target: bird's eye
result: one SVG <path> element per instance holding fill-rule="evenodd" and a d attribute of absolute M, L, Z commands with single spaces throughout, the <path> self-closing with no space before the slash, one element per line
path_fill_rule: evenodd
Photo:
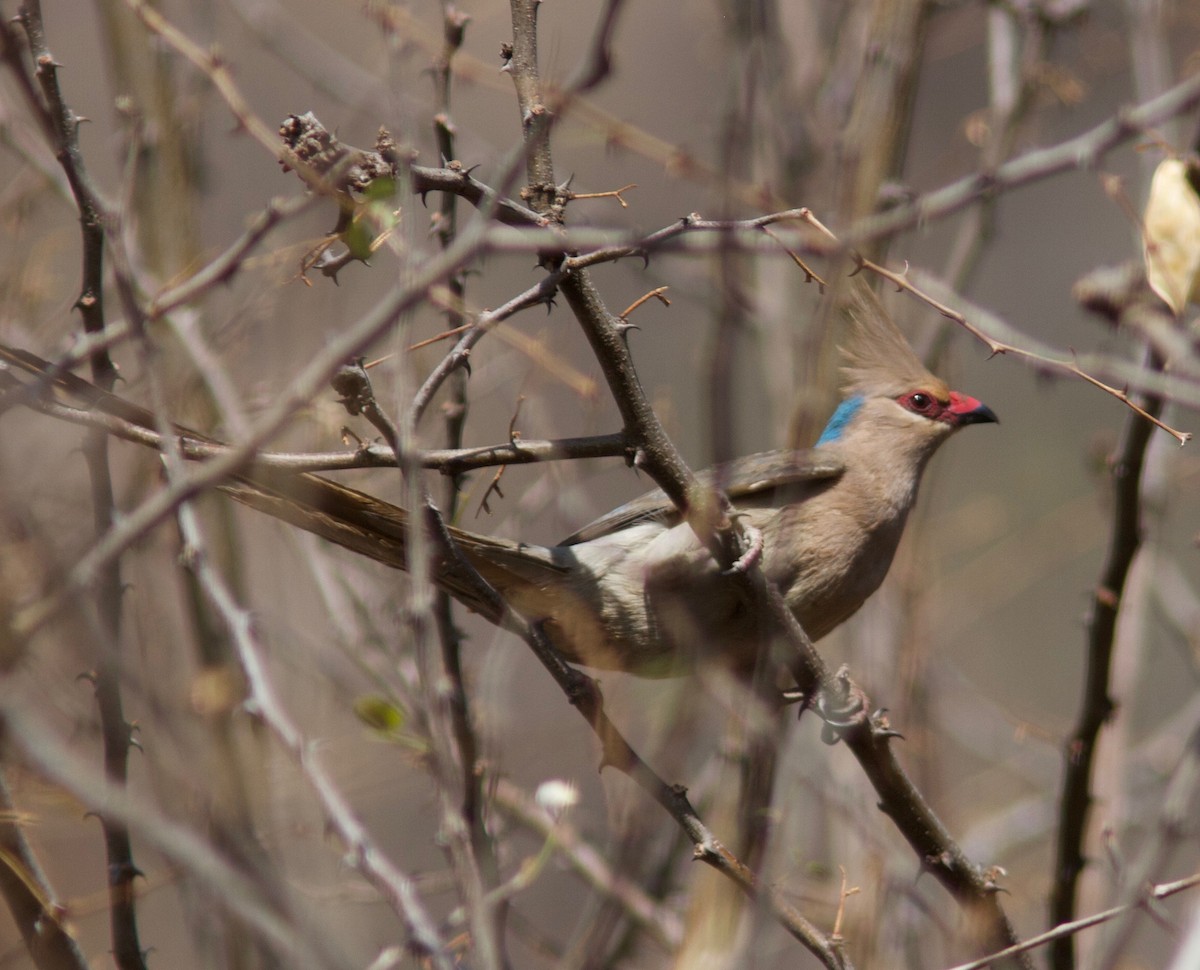
<path fill-rule="evenodd" d="M 928 416 L 933 415 L 938 409 L 938 403 L 932 395 L 919 391 L 914 391 L 900 400 L 902 404 L 915 413 Z"/>

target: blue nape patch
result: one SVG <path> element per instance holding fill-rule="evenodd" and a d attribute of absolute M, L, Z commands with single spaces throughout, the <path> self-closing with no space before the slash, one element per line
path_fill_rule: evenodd
<path fill-rule="evenodd" d="M 836 442 L 841 438 L 847 426 L 862 406 L 864 399 L 860 396 L 853 396 L 846 399 L 839 404 L 817 442 L 817 446 Z"/>

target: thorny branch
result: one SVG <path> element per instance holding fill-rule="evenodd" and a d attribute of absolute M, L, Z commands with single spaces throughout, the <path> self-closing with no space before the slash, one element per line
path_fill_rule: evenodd
<path fill-rule="evenodd" d="M 637 389 L 632 363 L 611 336 L 624 337 L 586 278 L 585 268 L 626 255 L 641 254 L 667 246 L 672 238 L 720 227 L 749 232 L 809 211 L 801 210 L 733 223 L 714 223 L 696 218 L 666 229 L 660 241 L 647 237 L 588 252 L 570 252 L 566 243 L 574 238 L 569 231 L 563 235 L 554 224 L 561 216 L 549 154 L 549 135 L 555 115 L 569 103 L 571 92 L 542 99 L 536 74 L 536 45 L 524 63 L 533 65 L 521 73 L 534 82 L 522 99 L 529 107 L 523 111 L 531 169 L 545 178 L 540 181 L 532 179 L 528 197 L 546 212 L 512 203 L 451 164 L 442 169 L 411 170 L 419 192 L 438 190 L 458 195 L 487 210 L 491 219 L 515 226 L 549 227 L 542 232 L 556 233 L 560 247 L 541 250 L 544 254 L 558 254 L 543 283 L 518 297 L 504 313 L 482 314 L 431 376 L 409 413 L 417 418 L 431 402 L 433 394 L 450 374 L 458 373 L 474 342 L 507 315 L 546 298 L 560 286 L 588 330 L 618 401 L 626 400 L 625 394 Z M 1198 94 L 1182 85 L 1174 90 L 1175 100 L 1158 99 L 1056 149 L 1030 155 L 1001 166 L 985 177 L 968 179 L 895 210 L 874 222 L 867 220 L 844 235 L 854 245 L 891 234 L 920 221 L 949 214 L 981 198 L 1067 168 L 1096 161 L 1115 145 L 1154 123 L 1155 112 L 1178 111 L 1197 103 Z M 273 429 L 260 422 L 250 431 L 258 443 L 230 448 L 197 440 L 180 442 L 184 450 L 193 449 L 188 456 L 226 461 L 225 473 L 247 467 L 246 462 L 308 468 L 363 467 L 371 463 L 396 464 L 396 450 L 366 447 L 349 460 L 362 464 L 338 465 L 339 456 L 272 456 L 260 453 L 257 448 L 279 428 L 289 413 L 287 408 L 272 411 Z M 633 406 L 623 412 L 626 428 L 604 445 L 618 451 L 631 447 L 638 463 L 662 476 L 669 493 L 690 512 L 707 502 L 690 488 L 687 469 L 679 462 L 665 436 L 656 441 L 657 429 L 646 414 L 637 412 L 638 395 L 633 396 Z M 1184 442 L 1189 436 L 1157 421 L 1148 409 L 1137 406 L 1129 395 L 1088 375 L 1074 363 L 1056 361 L 989 337 L 962 316 L 907 282 L 906 276 L 863 260 L 863 266 L 911 292 L 976 335 L 995 353 L 1014 353 L 1049 368 L 1082 378 L 1127 404 Z M 236 269 L 240 258 L 273 226 L 274 210 L 268 210 L 265 224 L 249 232 L 199 277 L 163 295 L 162 304 L 151 304 L 151 314 L 164 314 L 205 292 Z M 409 455 L 415 462 L 451 470 L 511 460 L 527 460 L 531 443 L 514 441 L 491 450 L 485 458 L 479 451 L 468 455 L 455 448 L 444 457 Z M 901 770 L 886 763 L 891 754 L 886 725 L 871 722 L 869 739 L 855 743 L 853 732 L 845 735 L 851 746 L 880 747 L 865 757 L 885 759 L 875 769 L 883 788 L 896 787 L 901 801 L 920 796 L 903 790 L 908 783 Z M 944 852 L 925 856 L 925 863 L 936 871 L 941 866 L 966 870 L 973 868 L 967 860 L 948 858 L 944 847 L 954 845 L 931 813 L 916 820 L 896 821 L 902 828 L 923 825 L 935 835 L 935 848 L 942 847 Z M 211 54 L 194 62 L 216 82 L 240 121 L 254 118 L 240 101 L 218 56 Z M 69 419 L 114 433 L 119 433 L 161 449 L 165 443 L 161 434 L 152 440 L 132 423 L 118 418 L 105 422 L 102 415 L 78 412 Z M 609 54 L 606 41 L 594 45 L 576 90 L 583 90 L 599 82 L 607 69 Z M 110 340 L 119 340 L 116 326 L 106 331 L 102 326 L 84 339 L 76 358 L 108 348 Z M 583 692 L 575 695 L 582 710 L 588 707 L 593 724 L 605 724 L 602 703 Z M 727 860 L 729 871 L 751 891 L 755 891 L 752 873 L 739 871 L 735 860 Z M 172 500 L 173 508 L 204 485 L 187 480 Z M 474 240 L 473 253 L 485 252 L 499 236 L 488 231 Z M 701 832 L 693 811 L 675 804 L 675 811 L 693 831 Z M 602 36 L 609 37 L 619 4 L 606 6 Z M 177 47 L 187 39 L 172 33 L 159 21 L 146 20 Z M 830 683 L 828 672 L 809 666 L 805 675 L 814 682 Z M 68 418 L 68 408 L 46 401 L 35 404 L 49 412 Z M 144 534 L 150 519 L 125 533 L 129 542 Z M 718 843 L 701 833 L 697 851 L 703 854 Z M 721 524 L 719 513 L 700 523 L 707 533 Z M 607 753 L 620 747 L 598 726 Z M 639 769 L 632 750 L 613 759 L 628 758 L 633 772 Z M 579 681 L 561 671 L 572 691 L 579 691 Z M 131 0 L 143 18 L 152 12 L 138 0 Z M 740 551 L 736 540 L 721 551 L 728 556 Z M 672 802 L 660 780 L 653 779 L 660 787 L 661 802 Z M 834 248 L 821 251 L 838 251 L 846 248 L 830 235 Z M 532 16 L 527 23 L 531 38 L 537 33 Z M 536 5 L 514 4 L 526 12 L 535 12 Z M 442 266 L 441 278 L 445 279 L 456 270 Z M 460 251 L 459 268 L 472 255 Z M 323 366 L 328 374 L 332 358 L 325 354 Z M 543 443 L 547 456 L 553 452 L 555 443 Z M 369 338 L 359 333 L 358 348 L 369 342 Z M 769 598 L 771 590 L 759 591 L 756 595 Z M 805 272 L 812 272 L 792 253 Z M 113 553 L 97 562 L 113 561 Z M 399 312 L 394 299 L 392 318 Z M 725 858 L 720 851 L 713 850 L 714 857 Z M 537 641 L 535 630 L 526 638 Z M 803 643 L 803 631 L 794 633 Z M 75 583 L 92 581 L 86 576 Z M 810 224 L 823 229 L 813 218 Z M 994 885 L 986 890 L 995 895 Z"/>
<path fill-rule="evenodd" d="M 984 970 L 997 964 L 1000 960 L 1075 936 L 1084 930 L 1097 926 L 1142 909 L 1145 905 L 1144 900 L 1121 905 L 1066 923 L 1059 924 L 1047 931 L 1006 949 L 971 962 L 955 966 L 948 970 Z M 1145 899 L 1159 901 L 1187 890 L 1200 886 L 1200 873 L 1173 882 L 1147 887 L 1145 891 Z"/>
<path fill-rule="evenodd" d="M 192 570 L 226 627 L 248 687 L 245 709 L 269 728 L 289 755 L 297 762 L 321 804 L 327 824 L 347 849 L 343 858 L 367 879 L 405 922 L 413 949 L 438 970 L 451 970 L 454 964 L 409 876 L 394 865 L 366 831 L 334 779 L 284 707 L 273 686 L 250 613 L 240 606 L 210 560 L 201 530 L 189 505 L 182 505 L 178 514 L 185 543 L 185 565 Z"/>
<path fill-rule="evenodd" d="M 65 99 L 58 80 L 58 65 L 47 44 L 40 0 L 25 0 L 16 17 L 25 35 L 43 100 L 37 101 L 11 25 L 3 25 L 3 51 L 9 70 L 19 78 L 35 116 L 40 119 L 70 185 L 79 215 L 83 259 L 81 289 L 75 305 L 82 317 L 87 336 L 96 337 L 105 331 L 104 288 L 105 221 L 111 221 L 85 166 L 78 138 L 80 120 Z M 101 725 L 105 773 L 113 783 L 123 786 L 128 778 L 128 758 L 133 729 L 125 716 L 121 685 L 121 605 L 123 584 L 119 560 L 113 558 L 97 575 L 98 640 L 93 681 Z M 145 960 L 139 936 L 133 886 L 140 872 L 134 860 L 129 830 L 118 821 L 101 814 L 106 853 L 113 956 L 120 970 L 145 970 Z M 96 428 L 86 435 L 83 452 L 90 480 L 93 528 L 98 540 L 112 528 L 117 515 L 106 433 Z M 110 392 L 117 380 L 117 370 L 106 348 L 98 345 L 88 356 L 93 381 L 102 389 Z"/>
<path fill-rule="evenodd" d="M 1105 563 L 1092 598 L 1087 625 L 1087 656 L 1083 694 L 1077 724 L 1063 750 L 1064 772 L 1059 807 L 1055 869 L 1050 904 L 1050 919 L 1056 925 L 1075 919 L 1077 883 L 1085 864 L 1084 847 L 1092 801 L 1091 792 L 1093 765 L 1101 732 L 1116 706 L 1110 692 L 1117 623 L 1126 581 L 1141 543 L 1142 525 L 1141 495 L 1143 466 L 1150 436 L 1150 424 L 1129 415 L 1110 467 L 1114 490 L 1111 524 Z M 1074 967 L 1074 938 L 1068 935 L 1053 941 L 1051 952 L 1053 966 L 1062 970 Z M 1155 417 L 1164 406 L 1161 398 L 1145 398 L 1141 408 Z M 1149 355 L 1148 366 L 1161 368 L 1161 362 Z"/>
<path fill-rule="evenodd" d="M 705 495 L 670 442 L 642 390 L 619 322 L 607 309 L 583 266 L 572 266 L 559 284 L 599 362 L 636 453 L 635 463 L 646 470 L 683 513 L 699 537 L 725 566 L 742 560 L 750 541 L 730 524 L 727 499 Z M 888 742 L 889 732 L 864 716 L 853 715 L 844 735 L 880 794 L 887 810 L 923 859 L 935 859 L 934 874 L 987 927 L 980 937 L 989 948 L 1012 943 L 1017 939 L 997 900 L 995 886 L 965 857 L 896 762 Z M 730 581 L 745 583 L 749 602 L 764 610 L 795 652 L 795 668 L 800 689 L 808 694 L 818 688 L 829 697 L 838 697 L 838 686 L 802 628 L 758 568 L 735 572 Z M 513 0 L 514 56 L 511 63 L 523 119 L 535 116 L 541 104 L 536 72 L 529 64 L 536 59 L 536 0 Z M 543 185 L 552 183 L 553 173 L 543 130 L 527 131 L 531 163 L 529 178 Z M 825 933 L 805 937 L 805 945 L 821 959 L 836 953 Z"/>
<path fill-rule="evenodd" d="M 41 712 L 34 712 L 31 698 L 20 695 L 19 684 L 15 679 L 0 686 L 0 723 L 6 738 L 38 772 L 89 807 L 123 825 L 196 880 L 231 917 L 270 943 L 293 966 L 310 970 L 349 970 L 351 964 L 311 925 L 285 918 L 273 901 L 266 899 L 255 881 L 229 862 L 195 831 L 168 818 L 144 799 L 131 796 L 126 788 L 115 785 L 67 743 Z"/>

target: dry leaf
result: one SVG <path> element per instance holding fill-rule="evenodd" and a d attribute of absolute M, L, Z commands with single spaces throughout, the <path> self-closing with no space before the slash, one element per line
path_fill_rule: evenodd
<path fill-rule="evenodd" d="M 1158 166 L 1153 177 L 1144 220 L 1144 248 L 1147 277 L 1151 287 L 1179 316 L 1189 301 L 1196 301 L 1200 295 L 1200 197 L 1188 180 L 1186 163 L 1178 159 L 1166 159 Z"/>

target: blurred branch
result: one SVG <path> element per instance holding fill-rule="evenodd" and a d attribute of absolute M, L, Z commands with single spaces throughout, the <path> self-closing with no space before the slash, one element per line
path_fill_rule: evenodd
<path fill-rule="evenodd" d="M 82 257 L 82 281 L 75 307 L 81 314 L 85 332 L 91 337 L 105 332 L 104 285 L 105 220 L 112 220 L 89 176 L 80 149 L 78 132 L 81 121 L 66 101 L 58 83 L 58 65 L 48 47 L 39 0 L 27 0 L 19 8 L 17 19 L 25 33 L 44 104 L 31 100 L 30 108 L 43 117 L 43 124 L 71 188 L 79 215 Z M 97 575 L 97 607 L 101 626 L 93 684 L 101 725 L 105 773 L 115 784 L 123 786 L 127 782 L 129 749 L 132 743 L 132 727 L 125 717 L 120 678 L 122 580 L 119 560 L 114 556 Z M 140 872 L 134 862 L 129 832 L 123 825 L 101 813 L 100 819 L 105 842 L 113 956 L 120 970 L 145 970 L 145 961 L 139 937 L 133 884 Z M 87 435 L 82 449 L 89 475 L 94 533 L 98 541 L 112 528 L 117 518 L 106 434 L 97 428 Z M 119 376 L 107 348 L 98 345 L 88 356 L 93 380 L 103 391 L 111 391 Z M 10 69 L 25 73 L 11 37 L 3 46 L 11 54 Z M 22 83 L 22 88 L 32 95 L 32 83 Z"/>
<path fill-rule="evenodd" d="M 327 827 L 337 834 L 345 849 L 344 859 L 376 888 L 405 923 L 413 947 L 429 964 L 442 970 L 452 970 L 454 963 L 415 889 L 412 880 L 389 860 L 365 829 L 333 779 L 314 754 L 314 750 L 287 713 L 270 680 L 251 614 L 240 606 L 211 563 L 202 533 L 190 504 L 179 508 L 179 525 L 185 541 L 183 562 L 196 578 L 227 629 L 249 691 L 243 705 L 247 712 L 264 723 L 299 767 L 320 802 Z"/>
<path fill-rule="evenodd" d="M 432 561 L 452 563 L 455 570 L 496 617 L 510 612 L 501 595 L 485 580 L 459 550 L 419 474 L 420 467 L 411 448 L 415 422 L 398 427 L 378 403 L 365 368 L 358 362 L 346 365 L 333 380 L 349 413 L 362 415 L 375 426 L 400 460 L 407 505 L 414 510 L 414 519 L 426 527 L 411 529 L 404 564 L 413 584 L 407 600 L 406 619 L 414 644 L 429 740 L 428 758 L 439 801 L 440 828 L 456 877 L 456 886 L 466 913 L 476 959 L 485 970 L 498 970 L 507 963 L 502 922 L 498 917 L 503 905 L 493 899 L 498 879 L 491 842 L 480 828 L 482 821 L 473 789 L 479 785 L 474 757 L 475 741 L 463 699 L 457 702 L 444 686 L 458 663 L 455 656 L 447 667 L 447 653 L 454 645 L 438 637 L 439 652 L 435 658 L 433 644 L 439 628 Z M 449 689 L 462 689 L 461 679 Z M 467 749 L 460 745 L 466 732 Z"/>
<path fill-rule="evenodd" d="M 1109 469 L 1114 489 L 1108 551 L 1099 582 L 1094 590 L 1087 626 L 1087 655 L 1083 694 L 1077 724 L 1065 746 L 1063 784 L 1060 797 L 1054 877 L 1050 900 L 1050 920 L 1055 925 L 1074 920 L 1078 879 L 1085 864 L 1084 849 L 1092 801 L 1090 790 L 1092 769 L 1100 733 L 1116 705 L 1109 693 L 1117 621 L 1126 580 L 1141 542 L 1141 476 L 1152 425 L 1130 413 Z M 1055 970 L 1071 970 L 1075 964 L 1073 936 L 1065 936 L 1053 942 L 1050 959 Z M 1155 418 L 1164 405 L 1160 397 L 1143 396 L 1140 408 Z M 1162 362 L 1152 354 L 1146 354 L 1149 369 L 1161 369 Z"/>
<path fill-rule="evenodd" d="M 190 476 L 172 482 L 117 523 L 74 565 L 56 596 L 31 607 L 15 620 L 18 636 L 29 636 L 46 623 L 68 600 L 91 587 L 102 569 L 157 525 L 169 518 L 180 504 L 238 472 L 268 440 L 280 431 L 298 409 L 308 405 L 315 394 L 347 360 L 355 357 L 384 333 L 400 315 L 422 302 L 429 288 L 478 254 L 483 239 L 482 226 L 469 227 L 445 252 L 417 266 L 408 280 L 395 286 L 371 312 L 330 339 L 322 351 L 299 371 L 284 390 L 247 433 L 246 437 L 228 452 L 206 463 Z"/>
<path fill-rule="evenodd" d="M 835 152 L 834 193 L 830 208 L 851 225 L 878 208 L 881 188 L 902 170 L 911 126 L 912 105 L 920 72 L 926 30 L 934 5 L 926 0 L 888 0 L 864 4 L 867 22 L 862 33 L 864 49 L 858 62 L 854 64 L 853 103 L 838 133 Z M 882 245 L 871 246 L 871 255 L 882 255 Z M 870 243 L 884 243 L 883 237 L 875 237 Z"/>
<path fill-rule="evenodd" d="M 490 782 L 481 765 L 480 742 L 476 732 L 462 660 L 462 636 L 455 622 L 453 601 L 445 589 L 434 590 L 433 612 L 441 654 L 441 674 L 448 682 L 445 690 L 429 691 L 436 706 L 440 695 L 445 697 L 445 714 L 431 711 L 428 717 L 431 730 L 440 727 L 451 729 L 458 759 L 460 801 L 456 818 L 447 815 L 446 825 L 459 821 L 465 827 L 478 869 L 480 883 L 478 896 L 467 915 L 471 924 L 485 918 L 492 962 L 508 962 L 504 930 L 507 905 L 486 903 L 501 880 L 496 843 L 486 824 L 486 802 L 484 786 Z M 451 111 L 453 77 L 452 64 L 463 45 L 469 16 L 448 0 L 442 0 L 443 46 L 433 65 L 434 99 L 434 133 L 440 157 L 447 162 L 455 158 L 455 128 Z M 449 380 L 448 398 L 442 406 L 446 446 L 453 451 L 461 448 L 469 407 L 466 369 L 456 368 Z M 447 282 L 450 298 L 445 307 L 446 330 L 453 333 L 466 326 L 466 272 L 458 271 Z M 449 247 L 458 233 L 458 195 L 444 192 L 432 221 L 441 248 Z M 462 472 L 446 473 L 443 492 L 447 518 L 454 522 L 458 517 Z M 423 457 L 413 457 L 411 465 L 424 466 Z M 498 215 L 502 206 L 487 206 Z"/>
<path fill-rule="evenodd" d="M 124 786 L 115 785 L 72 750 L 72 745 L 46 723 L 43 715 L 34 711 L 35 699 L 22 693 L 19 679 L 9 678 L 0 690 L 0 724 L 6 738 L 39 773 L 97 813 L 115 820 L 154 848 L 207 890 L 212 900 L 237 921 L 262 938 L 295 967 L 310 970 L 350 970 L 353 964 L 332 948 L 311 922 L 285 919 L 254 882 L 224 859 L 205 838 L 163 815 L 142 797 L 133 797 Z"/>
<path fill-rule="evenodd" d="M 547 440 L 513 438 L 509 443 L 468 448 L 419 451 L 417 459 L 422 467 L 439 471 L 446 475 L 458 475 L 468 471 L 501 465 L 623 456 L 627 451 L 624 435 L 617 434 Z M 102 429 L 106 434 L 161 451 L 168 447 L 175 448 L 187 460 L 201 461 L 228 454 L 231 446 L 182 427 L 175 427 L 175 436 L 165 436 L 148 423 L 152 420 L 149 411 L 135 420 L 138 409 L 129 404 L 116 415 L 107 410 L 116 406 L 110 401 L 95 397 L 86 409 L 64 405 L 48 399 L 35 397 L 28 401 L 28 406 L 46 415 L 83 426 Z M 354 451 L 299 453 L 257 452 L 249 466 L 301 473 L 391 467 L 397 467 L 397 457 L 387 445 L 364 443 Z M 7 382 L 0 371 L 0 386 Z M 0 355 L 7 349 L 0 345 Z"/>
<path fill-rule="evenodd" d="M 1034 6 L 992 6 L 987 12 L 988 35 L 987 39 L 989 106 L 977 114 L 984 133 L 979 158 L 979 169 L 991 172 L 1009 157 L 1041 86 L 1056 22 Z M 995 235 L 995 196 L 986 196 L 966 214 L 958 228 L 943 275 L 957 291 L 965 290 L 979 265 L 986 247 Z"/>
<path fill-rule="evenodd" d="M 282 223 L 299 215 L 312 206 L 315 200 L 314 196 L 302 196 L 286 200 L 272 199 L 254 219 L 242 235 L 223 252 L 185 280 L 163 289 L 151 299 L 145 309 L 147 320 L 156 320 L 187 304 L 198 300 L 216 286 L 228 283 L 244 266 L 245 259 L 261 240 Z"/>
<path fill-rule="evenodd" d="M 979 200 L 1068 171 L 1094 168 L 1114 148 L 1151 130 L 1166 120 L 1194 109 L 1200 102 L 1200 73 L 1186 79 L 1160 96 L 1135 107 L 1128 108 L 1077 137 L 1048 148 L 1033 150 L 986 171 L 980 171 L 883 213 L 861 219 L 841 235 L 848 247 L 858 248 L 873 240 L 885 238 L 947 216 Z"/>
<path fill-rule="evenodd" d="M 239 126 L 270 154 L 282 163 L 291 164 L 291 154 L 280 142 L 276 131 L 253 112 L 234 80 L 219 50 L 202 47 L 168 21 L 159 11 L 144 0 L 124 0 L 147 29 L 180 54 L 210 80 L 227 105 Z"/>
<path fill-rule="evenodd" d="M 544 837 L 553 835 L 556 847 L 562 854 L 567 864 L 589 885 L 604 895 L 617 901 L 623 911 L 660 945 L 669 951 L 674 951 L 680 944 L 683 930 L 678 916 L 660 901 L 650 896 L 639 886 L 610 865 L 604 854 L 590 843 L 573 827 L 556 820 L 530 796 L 511 781 L 500 777 L 496 783 L 493 797 L 500 808 Z"/>
<path fill-rule="evenodd" d="M 55 896 L 23 831 L 24 826 L 33 816 L 21 813 L 14 804 L 5 774 L 0 770 L 0 893 L 34 963 L 39 970 L 87 970 L 88 963 L 71 932 L 68 909 Z"/>
<path fill-rule="evenodd" d="M 1139 845 L 1136 863 L 1127 874 L 1118 912 L 1097 946 L 1095 966 L 1100 970 L 1111 970 L 1123 961 L 1125 948 L 1136 927 L 1137 918 L 1149 912 L 1151 916 L 1156 915 L 1150 905 L 1159 898 L 1154 882 L 1168 861 L 1178 856 L 1182 843 L 1191 838 L 1197 793 L 1200 792 L 1200 721 L 1196 721 L 1191 731 L 1182 757 L 1177 765 L 1167 786 L 1154 825 L 1149 825 L 1146 839 Z"/>
<path fill-rule="evenodd" d="M 975 961 L 954 966 L 948 970 L 984 970 L 995 965 L 1001 959 L 1038 948 L 1047 944 L 1072 937 L 1082 931 L 1122 916 L 1142 911 L 1148 901 L 1159 901 L 1200 885 L 1200 873 L 1174 882 L 1145 887 L 1143 898 L 1136 902 L 1124 904 L 1065 924 L 1061 924 L 1048 931 L 1028 939 L 1019 944 Z"/>

